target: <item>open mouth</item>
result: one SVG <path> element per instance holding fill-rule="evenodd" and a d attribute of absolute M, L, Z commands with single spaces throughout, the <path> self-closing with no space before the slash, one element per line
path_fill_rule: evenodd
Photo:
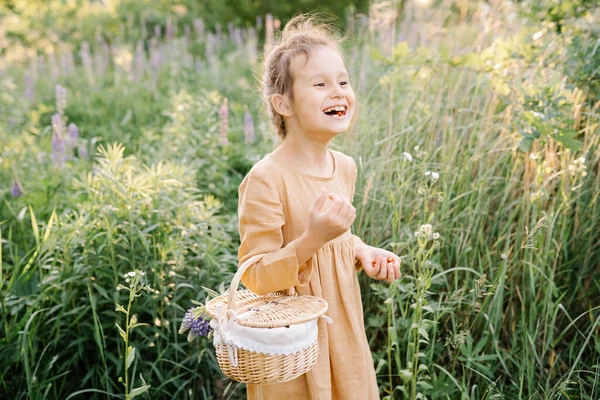
<path fill-rule="evenodd" d="M 323 111 L 326 115 L 334 117 L 341 118 L 345 117 L 347 111 L 347 107 L 345 106 L 334 106 L 328 108 Z"/>

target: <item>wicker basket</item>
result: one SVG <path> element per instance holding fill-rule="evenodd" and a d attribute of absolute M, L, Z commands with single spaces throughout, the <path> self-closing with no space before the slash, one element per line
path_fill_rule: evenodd
<path fill-rule="evenodd" d="M 329 319 L 323 315 L 327 311 L 328 305 L 324 299 L 313 296 L 298 296 L 292 287 L 287 295 L 281 292 L 274 292 L 261 296 L 255 294 L 247 290 L 237 290 L 241 278 L 245 272 L 260 256 L 254 256 L 247 260 L 237 271 L 227 293 L 212 299 L 205 305 L 206 312 L 219 323 L 217 329 L 222 329 L 234 323 L 242 327 L 257 328 L 281 328 L 316 320 L 320 317 Z M 309 371 L 315 363 L 319 352 L 318 340 L 292 354 L 270 354 L 254 351 L 238 346 L 231 346 L 218 339 L 224 336 L 215 336 L 215 347 L 220 368 L 225 375 L 237 381 L 255 384 L 279 383 L 291 380 Z"/>

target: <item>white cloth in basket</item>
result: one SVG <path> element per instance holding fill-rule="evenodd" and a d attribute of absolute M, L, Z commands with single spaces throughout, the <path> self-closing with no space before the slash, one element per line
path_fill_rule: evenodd
<path fill-rule="evenodd" d="M 246 327 L 238 324 L 236 312 L 228 310 L 229 317 L 225 322 L 225 315 L 222 315 L 220 304 L 217 308 L 219 318 L 210 321 L 210 325 L 214 331 L 213 343 L 219 354 L 224 346 L 228 347 L 232 365 L 237 367 L 237 349 L 242 348 L 250 351 L 273 355 L 284 355 L 293 354 L 309 347 L 317 340 L 318 332 L 318 318 L 303 323 L 291 325 L 289 327 L 265 328 Z M 320 318 L 325 318 L 329 324 L 333 321 L 324 315 Z"/>

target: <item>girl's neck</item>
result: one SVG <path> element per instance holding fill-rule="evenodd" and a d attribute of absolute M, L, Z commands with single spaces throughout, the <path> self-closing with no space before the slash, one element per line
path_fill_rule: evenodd
<path fill-rule="evenodd" d="M 280 157 L 284 161 L 293 165 L 309 173 L 320 176 L 329 176 L 333 173 L 334 165 L 328 150 L 328 142 L 314 142 L 305 140 L 301 141 L 293 140 L 293 137 L 287 137 L 277 148 L 273 153 Z"/>

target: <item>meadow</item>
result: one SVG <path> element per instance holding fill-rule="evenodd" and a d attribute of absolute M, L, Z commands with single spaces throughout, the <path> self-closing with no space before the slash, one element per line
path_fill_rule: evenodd
<path fill-rule="evenodd" d="M 600 10 L 593 0 L 455 1 L 370 1 L 367 13 L 350 10 L 344 20 L 346 66 L 361 109 L 355 129 L 333 140 L 330 146 L 355 158 L 358 168 L 354 205 L 358 211 L 353 230 L 365 243 L 393 251 L 402 257 L 402 279 L 389 285 L 359 273 L 367 332 L 383 399 L 600 399 Z M 105 399 L 114 398 L 245 399 L 245 386 L 224 377 L 218 367 L 212 341 L 202 337 L 190 342 L 178 330 L 191 301 L 205 302 L 207 291 L 230 282 L 237 265 L 237 188 L 250 167 L 278 145 L 257 91 L 261 50 L 286 22 L 270 14 L 257 16 L 253 24 L 209 23 L 182 2 L 150 1 L 146 15 L 137 2 L 87 2 L 77 9 L 53 0 L 40 11 L 18 0 L 0 4 L 0 399 Z"/>

